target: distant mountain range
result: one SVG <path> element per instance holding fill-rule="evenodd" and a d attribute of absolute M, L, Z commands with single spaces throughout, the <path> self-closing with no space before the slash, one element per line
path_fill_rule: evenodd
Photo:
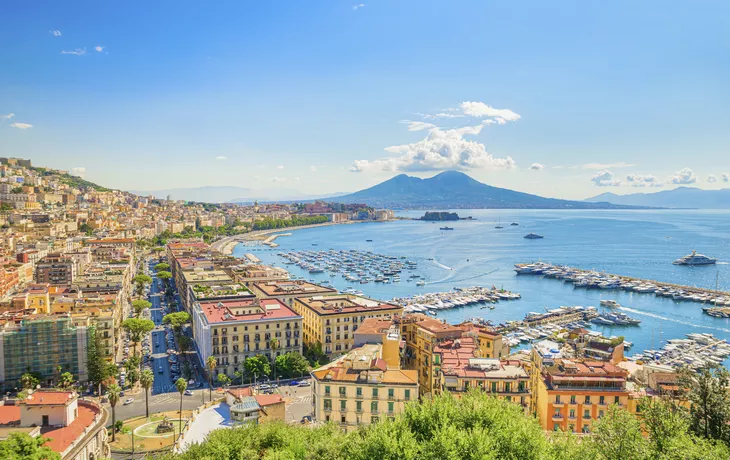
<path fill-rule="evenodd" d="M 609 202 L 615 204 L 650 207 L 675 208 L 730 209 L 730 189 L 712 190 L 706 190 L 690 187 L 681 187 L 671 190 L 666 190 L 653 193 L 636 193 L 624 195 L 619 195 L 609 192 L 584 200 L 588 202 Z"/>
<path fill-rule="evenodd" d="M 443 209 L 492 208 L 559 209 L 622 209 L 630 206 L 607 203 L 554 199 L 486 185 L 461 172 L 453 171 L 446 171 L 430 178 L 422 179 L 401 174 L 370 188 L 336 198 L 336 202 L 349 203 L 364 203 L 377 208 Z"/>

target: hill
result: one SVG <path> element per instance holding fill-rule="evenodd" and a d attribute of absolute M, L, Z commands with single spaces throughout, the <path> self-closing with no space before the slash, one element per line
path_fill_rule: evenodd
<path fill-rule="evenodd" d="M 537 209 L 622 209 L 628 206 L 606 203 L 563 200 L 543 197 L 526 193 L 491 186 L 480 182 L 463 173 L 455 171 L 446 171 L 429 178 L 423 179 L 402 174 L 369 188 L 347 195 L 337 197 L 336 201 L 346 203 L 364 203 L 376 207 L 424 209 L 435 208 L 514 208 Z"/>
<path fill-rule="evenodd" d="M 612 193 L 604 193 L 585 200 L 587 202 L 609 202 L 615 204 L 635 206 L 673 208 L 730 209 L 730 189 L 712 190 L 706 190 L 690 187 L 679 187 L 679 188 L 652 193 L 636 193 L 624 195 L 619 195 Z"/>

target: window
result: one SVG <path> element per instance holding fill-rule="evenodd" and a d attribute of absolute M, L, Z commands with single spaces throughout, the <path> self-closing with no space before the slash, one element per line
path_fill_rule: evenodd
<path fill-rule="evenodd" d="M 585 409 L 584 411 L 583 418 L 585 419 L 589 419 L 591 418 L 590 411 L 589 409 Z"/>
<path fill-rule="evenodd" d="M 557 423 L 555 423 L 553 428 L 553 432 L 554 431 L 556 432 L 560 430 L 560 425 Z"/>
<path fill-rule="evenodd" d="M 605 398 L 604 396 L 600 396 L 599 399 L 599 403 L 600 405 L 604 405 L 605 403 Z"/>
<path fill-rule="evenodd" d="M 371 417 L 371 423 L 374 424 L 378 422 L 379 420 L 379 418 L 375 416 Z"/>
<path fill-rule="evenodd" d="M 411 390 L 407 389 L 405 391 L 405 400 L 410 400 L 410 391 Z"/>
<path fill-rule="evenodd" d="M 339 388 L 339 395 L 341 396 L 345 396 L 346 394 L 346 387 L 342 386 L 340 387 Z"/>
<path fill-rule="evenodd" d="M 341 415 L 341 423 L 344 424 L 346 423 L 346 415 Z"/>
<path fill-rule="evenodd" d="M 377 401 L 373 401 L 372 403 L 371 401 L 371 412 L 373 413 L 377 413 L 378 411 L 378 403 Z"/>
<path fill-rule="evenodd" d="M 344 400 L 341 400 L 340 403 L 340 409 L 341 411 L 345 411 L 347 410 L 346 408 L 347 404 L 345 403 L 348 401 Z"/>
<path fill-rule="evenodd" d="M 620 404 L 620 400 L 619 396 L 615 396 L 614 401 L 615 404 Z"/>
<path fill-rule="evenodd" d="M 356 401 L 356 412 L 362 412 L 362 401 Z"/>
<path fill-rule="evenodd" d="M 569 418 L 575 418 L 575 411 L 574 409 L 570 409 L 569 414 Z"/>
<path fill-rule="evenodd" d="M 394 399 L 394 389 L 390 388 L 392 389 L 388 389 L 388 398 L 390 399 Z"/>
<path fill-rule="evenodd" d="M 599 419 L 603 417 L 604 416 L 604 412 L 603 410 L 599 410 L 598 417 Z"/>
<path fill-rule="evenodd" d="M 47 415 L 43 415 L 42 418 L 42 425 L 44 426 L 48 426 L 49 424 L 49 416 Z"/>
<path fill-rule="evenodd" d="M 591 404 L 591 400 L 589 395 L 585 396 L 585 404 Z"/>
<path fill-rule="evenodd" d="M 325 386 L 325 395 L 328 396 L 330 395 L 330 386 Z"/>
<path fill-rule="evenodd" d="M 555 400 L 555 404 L 559 404 L 561 403 L 560 396 L 561 395 L 556 395 Z"/>
<path fill-rule="evenodd" d="M 332 401 L 329 399 L 324 399 L 323 402 L 325 411 L 328 411 L 332 409 Z"/>
<path fill-rule="evenodd" d="M 388 411 L 389 413 L 393 413 L 394 411 L 394 402 L 388 402 Z"/>
<path fill-rule="evenodd" d="M 378 388 L 373 388 L 372 390 L 372 394 L 373 398 L 377 398 L 378 396 Z"/>
<path fill-rule="evenodd" d="M 497 382 L 491 382 L 491 392 L 496 393 L 497 391 Z"/>
<path fill-rule="evenodd" d="M 577 396 L 574 395 L 570 396 L 570 404 L 576 404 L 576 397 Z"/>
<path fill-rule="evenodd" d="M 509 382 L 505 382 L 505 392 L 509 393 L 510 391 L 511 383 Z"/>
<path fill-rule="evenodd" d="M 356 396 L 358 397 L 362 397 L 362 389 L 361 387 L 357 387 L 356 390 Z"/>
<path fill-rule="evenodd" d="M 569 431 L 574 433 L 575 431 L 575 425 L 569 425 Z"/>

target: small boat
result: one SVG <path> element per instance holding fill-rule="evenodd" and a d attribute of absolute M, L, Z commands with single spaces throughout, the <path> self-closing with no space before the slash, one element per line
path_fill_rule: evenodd
<path fill-rule="evenodd" d="M 498 224 L 494 227 L 497 229 L 502 229 L 505 227 L 501 226 L 501 220 L 498 220 Z"/>
<path fill-rule="evenodd" d="M 371 242 L 374 240 L 370 239 L 366 239 L 366 242 Z"/>
<path fill-rule="evenodd" d="M 425 281 L 421 280 L 416 283 L 417 286 L 425 286 Z"/>
<path fill-rule="evenodd" d="M 514 226 L 518 226 L 519 224 L 515 222 L 513 222 L 509 225 Z"/>
<path fill-rule="evenodd" d="M 440 230 L 455 230 L 453 229 L 455 228 L 446 226 L 444 227 L 440 227 Z"/>
<path fill-rule="evenodd" d="M 529 239 L 540 239 L 544 238 L 544 236 L 534 233 L 530 233 L 526 235 L 522 238 Z"/>
<path fill-rule="evenodd" d="M 613 300 L 601 300 L 599 305 L 611 308 L 618 308 L 622 306 L 617 302 L 618 301 Z"/>

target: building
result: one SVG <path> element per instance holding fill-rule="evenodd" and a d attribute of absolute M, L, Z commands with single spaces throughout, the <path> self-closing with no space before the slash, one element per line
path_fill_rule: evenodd
<path fill-rule="evenodd" d="M 284 269 L 277 267 L 271 267 L 264 265 L 243 265 L 239 266 L 229 267 L 231 275 L 236 283 L 240 283 L 249 288 L 254 283 L 258 283 L 270 281 L 287 281 L 289 278 L 289 273 Z"/>
<path fill-rule="evenodd" d="M 40 436 L 50 439 L 44 444 L 60 455 L 63 460 L 87 460 L 103 458 L 110 456 L 107 441 L 107 434 L 105 426 L 107 421 L 107 412 L 95 402 L 79 399 L 75 392 L 39 390 L 12 404 L 9 400 L 0 403 L 0 439 L 5 439 L 12 432 L 25 432 L 34 437 Z"/>
<path fill-rule="evenodd" d="M 39 374 L 43 385 L 53 385 L 59 376 L 57 367 L 61 366 L 62 372 L 71 372 L 76 379 L 83 382 L 87 380 L 87 359 L 88 323 L 76 326 L 70 315 L 43 315 L 26 317 L 19 322 L 7 321 L 0 330 L 0 386 L 8 391 L 17 387 L 21 376 L 28 371 Z"/>
<path fill-rule="evenodd" d="M 45 284 L 65 286 L 70 286 L 81 271 L 81 267 L 78 261 L 72 257 L 59 253 L 56 253 L 48 255 L 36 264 L 35 275 L 35 282 Z"/>
<path fill-rule="evenodd" d="M 196 302 L 193 307 L 192 319 L 194 339 L 202 366 L 206 366 L 206 361 L 209 356 L 215 356 L 217 363 L 215 374 L 224 373 L 231 377 L 238 371 L 242 371 L 244 359 L 261 354 L 272 360 L 277 356 L 290 352 L 302 352 L 301 332 L 302 328 L 302 318 L 296 313 L 281 302 L 274 299 L 260 299 L 250 296 L 244 298 L 229 300 L 213 300 Z"/>
<path fill-rule="evenodd" d="M 308 297 L 331 294 L 337 294 L 337 289 L 326 287 L 307 282 L 303 280 L 279 281 L 275 281 L 256 282 L 252 283 L 249 287 L 252 293 L 258 297 L 264 299 L 276 299 L 280 300 L 290 307 L 293 307 L 294 299 L 301 297 Z"/>
<path fill-rule="evenodd" d="M 314 418 L 318 421 L 339 423 L 345 430 L 354 430 L 359 426 L 374 423 L 386 417 L 392 417 L 404 411 L 406 403 L 418 399 L 418 383 L 417 370 L 401 370 L 398 365 L 391 366 L 383 357 L 383 344 L 366 344 L 349 352 L 331 363 L 312 371 L 312 401 Z"/>
<path fill-rule="evenodd" d="M 321 346 L 323 352 L 327 355 L 338 355 L 347 352 L 353 348 L 355 332 L 362 323 L 370 318 L 388 320 L 403 313 L 403 307 L 375 300 L 360 296 L 336 293 L 338 294 L 317 295 L 293 298 L 293 308 L 303 319 L 303 331 L 304 343 L 310 346 Z"/>
<path fill-rule="evenodd" d="M 280 394 L 253 394 L 251 387 L 240 388 L 230 389 L 226 391 L 226 402 L 231 408 L 231 414 L 233 419 L 240 422 L 252 421 L 258 423 L 262 423 L 268 421 L 286 421 L 286 412 L 285 403 Z M 248 398 L 252 398 L 258 407 L 258 413 L 254 411 L 255 406 L 251 401 L 247 401 Z M 242 403 L 244 406 L 237 406 Z"/>

